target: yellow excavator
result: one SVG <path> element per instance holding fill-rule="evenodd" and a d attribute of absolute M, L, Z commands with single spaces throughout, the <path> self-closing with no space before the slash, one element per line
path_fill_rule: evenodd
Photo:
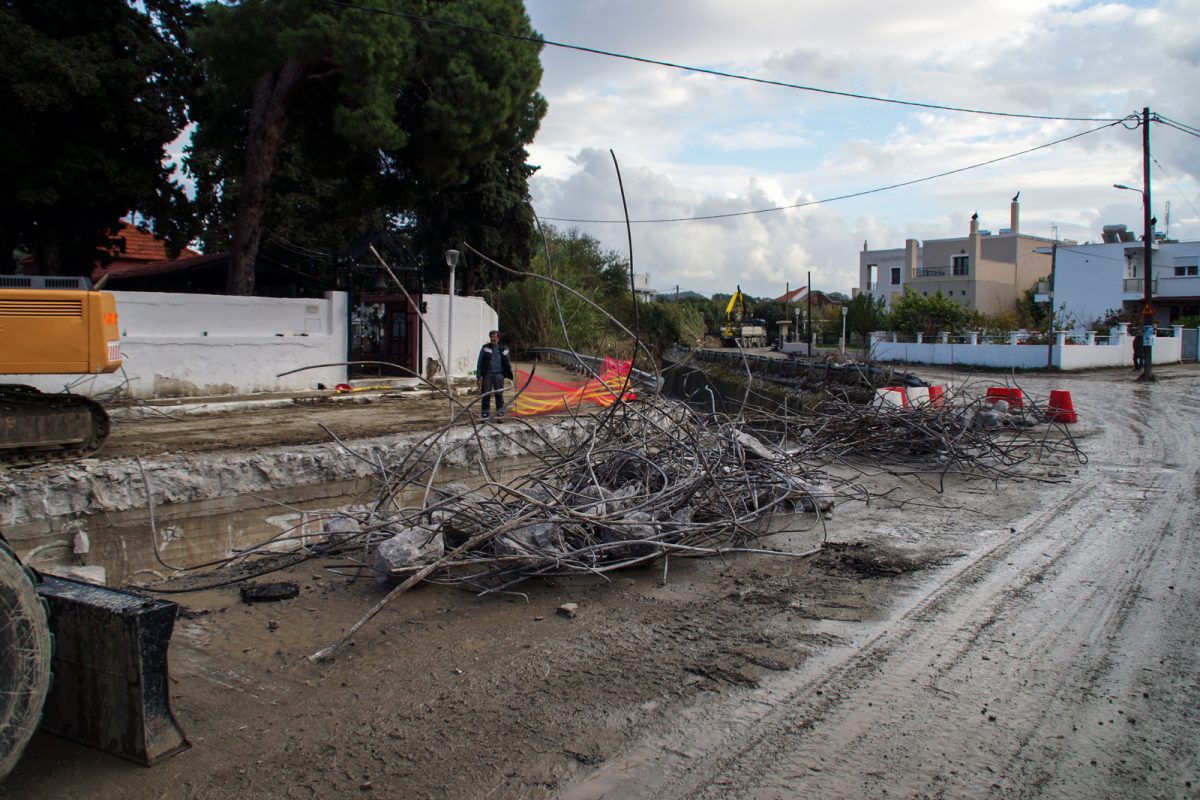
<path fill-rule="evenodd" d="M 767 343 L 767 330 L 765 320 L 748 317 L 750 311 L 739 285 L 727 304 L 724 322 L 719 336 L 722 347 L 765 347 Z"/>
<path fill-rule="evenodd" d="M 8 375 L 79 375 L 112 373 L 121 367 L 118 318 L 113 294 L 91 290 L 87 279 L 67 277 L 0 275 L 0 377 Z M 104 408 L 90 398 L 66 392 L 46 393 L 27 385 L 0 382 L 0 461 L 41 461 L 82 456 L 97 450 L 109 435 L 110 423 Z"/>
<path fill-rule="evenodd" d="M 38 573 L 22 564 L 0 531 L 0 782 L 14 766 L 37 728 L 149 765 L 190 746 L 170 711 L 166 654 L 178 605 L 137 594 Z M 121 367 L 118 319 L 113 294 L 92 290 L 85 278 L 0 275 L 0 375 L 79 375 L 112 373 Z M 39 463 L 93 453 L 109 435 L 110 422 L 99 402 L 70 392 L 44 393 L 28 385 L 0 384 L 0 461 Z"/>

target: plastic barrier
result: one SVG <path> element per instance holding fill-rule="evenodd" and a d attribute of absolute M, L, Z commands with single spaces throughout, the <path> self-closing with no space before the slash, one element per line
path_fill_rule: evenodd
<path fill-rule="evenodd" d="M 1014 387 L 989 387 L 986 391 L 985 402 L 993 403 L 999 400 L 1006 400 L 1011 409 L 1019 409 L 1023 407 L 1022 391 L 1018 388 Z"/>
<path fill-rule="evenodd" d="M 1073 402 L 1069 392 L 1065 390 L 1051 390 L 1048 406 L 1047 416 L 1050 420 L 1061 423 L 1077 423 L 1077 415 L 1073 407 Z"/>

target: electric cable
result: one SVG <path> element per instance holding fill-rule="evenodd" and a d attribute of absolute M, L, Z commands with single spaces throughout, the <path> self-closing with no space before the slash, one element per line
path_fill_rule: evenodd
<path fill-rule="evenodd" d="M 344 0 L 320 0 L 328 5 L 433 24 L 520 41 L 611 58 L 763 85 L 859 100 L 934 110 L 1023 119 L 1059 121 L 1094 122 L 1119 122 L 1116 117 L 1072 117 L 997 111 L 883 97 L 756 77 L 707 68 L 697 67 L 668 61 L 546 39 L 537 35 L 524 35 L 415 14 L 366 6 Z"/>
<path fill-rule="evenodd" d="M 941 172 L 931 175 L 885 186 L 791 205 L 729 213 L 688 217 L 628 220 L 632 224 L 670 223 L 700 221 L 747 216 L 795 209 L 861 197 L 926 182 L 990 165 L 1048 148 L 1122 124 L 1125 120 L 1119 120 L 1102 126 L 1084 131 L 1027 149 L 967 166 Z M 569 218 L 557 217 L 540 217 L 545 220 L 560 222 L 606 224 L 624 224 L 626 220 Z"/>

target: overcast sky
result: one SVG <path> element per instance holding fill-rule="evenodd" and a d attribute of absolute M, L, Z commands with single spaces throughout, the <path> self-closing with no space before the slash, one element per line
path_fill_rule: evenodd
<path fill-rule="evenodd" d="M 1053 117 L 1120 118 L 1147 107 L 1164 117 L 1200 129 L 1200 0 L 1113 3 L 1028 0 L 525 0 L 534 28 L 548 40 L 774 81 L 922 103 Z M 539 170 L 530 184 L 537 214 L 550 225 L 583 230 L 625 256 L 629 249 L 624 225 L 560 220 L 620 220 L 624 214 L 611 150 L 618 160 L 631 220 L 688 218 L 796 205 L 915 180 L 1037 147 L 1106 124 L 966 114 L 866 101 L 758 84 L 546 46 L 542 90 L 550 109 L 529 152 Z M 1142 185 L 1141 130 L 1116 126 L 1044 150 L 908 187 L 800 208 L 714 220 L 633 224 L 633 266 L 661 293 L 679 288 L 709 294 L 741 288 L 753 296 L 774 297 L 803 283 L 810 270 L 814 289 L 847 292 L 857 284 L 858 254 L 866 241 L 872 249 L 902 247 L 906 238 L 929 239 L 966 235 L 971 215 L 978 210 L 982 228 L 1008 228 L 1010 199 L 1020 190 L 1022 233 L 1097 241 L 1103 224 L 1124 223 L 1141 234 L 1141 197 L 1112 184 Z M 1160 124 L 1151 125 L 1153 208 L 1163 230 L 1169 200 L 1171 238 L 1200 240 L 1200 138 Z"/>

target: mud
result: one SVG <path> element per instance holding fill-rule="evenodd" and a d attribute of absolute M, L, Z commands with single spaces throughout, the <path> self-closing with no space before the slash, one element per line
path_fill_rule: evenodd
<path fill-rule="evenodd" d="M 193 748 L 149 770 L 40 734 L 0 790 L 2 798 L 428 797 L 433 798 L 763 797 L 1198 797 L 1199 793 L 1200 619 L 1200 463 L 1195 421 L 1200 408 L 1200 368 L 1159 367 L 1160 383 L 1140 386 L 1127 371 L 1018 378 L 1029 393 L 1069 388 L 1082 418 L 1076 430 L 1090 462 L 1033 464 L 1042 480 L 994 485 L 951 481 L 941 496 L 917 479 L 877 476 L 868 483 L 878 501 L 844 504 L 826 524 L 827 547 L 805 559 L 751 555 L 704 561 L 678 559 L 601 579 L 532 584 L 511 595 L 483 598 L 428 584 L 393 602 L 332 661 L 314 664 L 304 657 L 334 640 L 387 591 L 370 579 L 357 580 L 310 561 L 266 578 L 299 584 L 296 599 L 246 605 L 234 586 L 174 596 L 184 607 L 171 647 L 172 699 Z M 134 433 L 110 443 L 116 454 L 258 446 L 288 436 L 325 438 L 304 409 L 186 420 L 200 435 Z M 420 424 L 418 409 L 372 405 L 314 411 L 333 430 Z M 574 618 L 555 611 L 565 602 L 579 604 Z"/>

